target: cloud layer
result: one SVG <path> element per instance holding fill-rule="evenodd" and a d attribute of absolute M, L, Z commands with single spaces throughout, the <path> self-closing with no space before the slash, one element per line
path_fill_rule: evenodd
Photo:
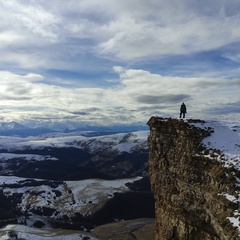
<path fill-rule="evenodd" d="M 204 117 L 208 114 L 214 116 L 221 114 L 239 114 L 239 91 L 240 81 L 239 76 L 240 50 L 240 2 L 233 0 L 214 0 L 210 1 L 186 0 L 151 0 L 113 1 L 109 0 L 67 1 L 60 0 L 42 1 L 0 0 L 0 45 L 1 53 L 0 84 L 0 111 L 3 120 L 66 121 L 88 121 L 94 124 L 104 124 L 144 122 L 153 114 L 177 117 L 181 102 L 185 101 L 189 109 L 189 117 Z"/>

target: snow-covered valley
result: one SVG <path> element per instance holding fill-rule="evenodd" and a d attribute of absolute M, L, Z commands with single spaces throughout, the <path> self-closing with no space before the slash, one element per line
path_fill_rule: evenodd
<path fill-rule="evenodd" d="M 55 133 L 24 137 L 14 136 L 0 136 L 0 183 L 1 213 L 0 224 L 3 228 L 7 223 L 9 227 L 0 230 L 3 238 L 12 232 L 19 232 L 18 237 L 22 237 L 20 233 L 36 227 L 46 231 L 45 238 L 49 229 L 75 229 L 79 232 L 67 238 L 72 239 L 80 239 L 79 231 L 83 238 L 90 235 L 86 233 L 96 226 L 110 222 L 116 222 L 133 218 L 154 217 L 154 203 L 153 196 L 150 190 L 149 180 L 147 176 L 147 141 L 148 131 L 101 135 L 90 132 L 62 133 Z M 61 239 L 58 232 L 51 235 L 57 235 L 56 239 Z M 26 226 L 22 230 L 20 226 Z M 38 230 L 32 230 L 40 234 Z M 149 206 L 145 206 L 146 202 Z"/>

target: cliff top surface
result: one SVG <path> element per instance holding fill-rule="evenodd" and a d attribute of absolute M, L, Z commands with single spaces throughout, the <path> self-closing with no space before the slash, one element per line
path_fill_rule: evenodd
<path fill-rule="evenodd" d="M 196 128 L 204 130 L 209 133 L 209 136 L 204 136 L 202 142 L 204 147 L 201 152 L 196 153 L 207 158 L 213 161 L 217 161 L 221 163 L 228 171 L 225 172 L 226 176 L 230 171 L 233 176 L 233 181 L 235 181 L 236 189 L 234 196 L 226 192 L 220 193 L 218 194 L 224 196 L 230 201 L 240 204 L 240 189 L 239 191 L 240 183 L 240 121 L 239 123 L 228 121 L 205 120 L 193 119 L 175 119 L 171 118 L 151 117 L 147 124 L 150 128 L 154 128 L 158 130 L 163 130 L 164 126 L 167 128 L 171 127 L 176 129 L 176 132 L 180 132 L 184 128 L 185 133 L 189 131 L 190 133 L 192 128 L 196 127 Z M 233 225 L 238 228 L 240 233 L 240 211 L 235 211 L 233 216 L 231 216 L 228 218 Z"/>
<path fill-rule="evenodd" d="M 178 119 L 166 118 L 154 117 L 149 120 L 148 125 L 150 126 L 156 124 L 158 122 L 168 122 L 173 124 L 177 128 L 183 125 L 188 124 L 204 130 L 209 131 L 210 134 L 211 135 L 203 139 L 203 144 L 209 149 L 215 149 L 220 150 L 221 154 L 219 154 L 217 159 L 225 164 L 226 167 L 230 167 L 234 166 L 234 168 L 240 171 L 240 121 L 237 126 L 236 123 L 229 122 L 225 122 L 212 120 L 188 119 Z M 213 157 L 210 150 L 209 158 Z M 220 158 L 221 155 L 225 156 L 224 160 Z M 155 123 L 154 123 L 153 119 L 155 119 Z"/>

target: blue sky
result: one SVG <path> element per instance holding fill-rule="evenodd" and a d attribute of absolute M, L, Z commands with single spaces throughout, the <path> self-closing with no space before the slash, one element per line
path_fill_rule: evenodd
<path fill-rule="evenodd" d="M 239 117 L 240 107 L 240 30 L 240 1 L 236 0 L 125 0 L 77 0 L 10 0 L 12 1 L 0 0 L 0 47 L 1 51 L 0 66 L 0 121 L 17 121 L 22 123 L 45 122 L 82 122 L 93 125 L 130 124 L 138 122 L 146 123 L 151 115 L 178 117 L 180 104 L 184 101 L 188 108 L 188 118 L 221 117 Z"/>

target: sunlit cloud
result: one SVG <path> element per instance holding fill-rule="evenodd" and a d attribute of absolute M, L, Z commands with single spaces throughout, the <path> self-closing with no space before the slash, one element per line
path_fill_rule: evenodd
<path fill-rule="evenodd" d="M 24 121 L 71 121 L 88 122 L 105 125 L 119 123 L 145 122 L 153 114 L 177 117 L 180 103 L 185 101 L 189 109 L 188 117 L 224 114 L 238 114 L 240 61 L 240 13 L 240 2 L 232 0 L 214 0 L 210 1 L 175 0 L 171 1 L 163 0 L 144 0 L 120 1 L 102 0 L 74 1 L 76 0 L 26 1 L 14 0 L 10 1 L 0 0 L 0 46 L 1 52 L 0 67 L 0 113 L 2 119 Z"/>

